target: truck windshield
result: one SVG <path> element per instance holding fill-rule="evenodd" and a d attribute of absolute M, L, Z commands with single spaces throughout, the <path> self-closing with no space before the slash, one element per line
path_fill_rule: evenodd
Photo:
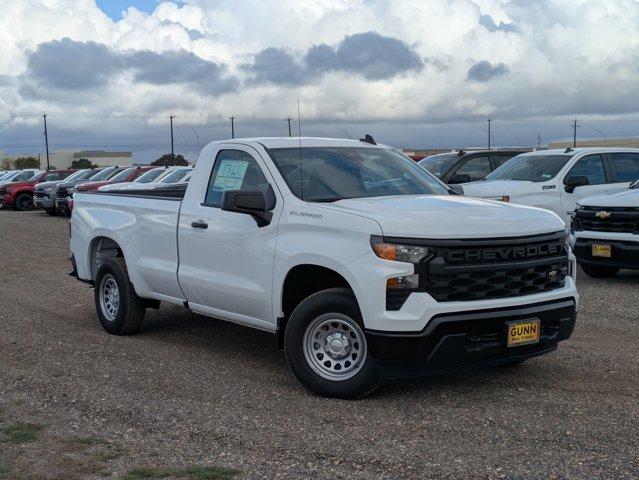
<path fill-rule="evenodd" d="M 148 183 L 156 180 L 159 176 L 165 172 L 165 168 L 158 168 L 149 171 L 139 176 L 134 182 L 137 183 Z"/>
<path fill-rule="evenodd" d="M 419 161 L 418 164 L 439 178 L 440 178 L 448 172 L 460 157 L 458 154 L 437 154 L 425 158 Z"/>
<path fill-rule="evenodd" d="M 97 182 L 107 180 L 109 179 L 116 174 L 122 169 L 118 168 L 106 168 L 99 171 L 94 175 L 90 177 L 92 181 L 93 182 Z"/>
<path fill-rule="evenodd" d="M 446 195 L 450 192 L 436 179 L 409 159 L 387 148 L 355 147 L 304 147 L 300 148 L 282 148 L 270 149 L 269 153 L 295 195 L 302 200 L 320 202 L 331 202 L 343 199 L 385 196 L 434 194 Z"/>
<path fill-rule="evenodd" d="M 110 178 L 110 180 L 114 183 L 122 182 L 126 181 L 128 177 L 132 175 L 137 169 L 136 167 L 133 167 L 123 170 L 116 175 Z"/>
<path fill-rule="evenodd" d="M 544 182 L 553 179 L 572 157 L 571 155 L 563 155 L 521 155 L 514 157 L 487 176 L 485 180 L 518 180 L 536 182 Z"/>
<path fill-rule="evenodd" d="M 162 183 L 175 183 L 183 179 L 192 169 L 188 166 L 187 168 L 179 169 L 173 171 L 164 177 L 159 181 Z"/>

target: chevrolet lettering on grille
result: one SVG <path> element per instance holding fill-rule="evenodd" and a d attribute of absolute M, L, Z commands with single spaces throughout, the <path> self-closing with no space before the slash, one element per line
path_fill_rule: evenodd
<path fill-rule="evenodd" d="M 487 262 L 500 261 L 523 260 L 551 256 L 561 255 L 565 253 L 565 248 L 563 242 L 538 245 L 514 246 L 501 248 L 491 248 L 455 250 L 450 249 L 447 253 L 446 260 L 451 263 L 466 262 Z"/>

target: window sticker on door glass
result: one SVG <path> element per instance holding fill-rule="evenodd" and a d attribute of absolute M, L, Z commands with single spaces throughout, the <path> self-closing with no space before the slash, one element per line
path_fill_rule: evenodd
<path fill-rule="evenodd" d="M 230 160 L 226 159 L 221 161 L 215 181 L 214 180 L 213 190 L 219 191 L 240 190 L 246 173 L 249 162 L 240 160 Z"/>

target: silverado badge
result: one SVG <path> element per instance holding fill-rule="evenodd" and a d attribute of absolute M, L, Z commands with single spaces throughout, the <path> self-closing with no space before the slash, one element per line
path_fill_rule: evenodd
<path fill-rule="evenodd" d="M 606 211 L 598 211 L 595 216 L 598 218 L 603 219 L 609 218 L 611 215 L 611 213 Z"/>

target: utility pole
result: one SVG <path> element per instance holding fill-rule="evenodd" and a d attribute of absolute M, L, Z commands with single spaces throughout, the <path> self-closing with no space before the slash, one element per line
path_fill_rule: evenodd
<path fill-rule="evenodd" d="M 291 126 L 291 122 L 292 118 L 289 116 L 284 120 L 288 122 L 288 136 L 291 137 L 292 135 Z"/>
<path fill-rule="evenodd" d="M 492 149 L 491 148 L 491 125 L 492 119 L 490 118 L 487 119 L 488 125 L 488 130 L 487 128 L 488 136 L 488 150 Z"/>
<path fill-rule="evenodd" d="M 577 136 L 578 120 L 575 118 L 573 122 L 573 148 L 576 148 L 577 144 L 577 139 L 576 141 Z"/>
<path fill-rule="evenodd" d="M 170 125 L 171 145 L 171 161 L 174 165 L 175 163 L 174 148 L 174 142 L 173 125 L 173 121 L 174 115 L 170 115 Z M 167 165 L 168 167 L 168 163 L 167 161 Z"/>
<path fill-rule="evenodd" d="M 234 121 L 236 117 L 232 116 L 230 117 L 229 117 L 231 121 L 231 127 L 232 139 L 236 138 L 235 137 L 234 126 Z"/>
<path fill-rule="evenodd" d="M 44 126 L 45 146 L 46 150 L 47 170 L 47 171 L 50 170 L 50 160 L 49 155 L 48 138 L 47 123 L 46 119 L 47 117 L 47 113 L 43 114 Z"/>

